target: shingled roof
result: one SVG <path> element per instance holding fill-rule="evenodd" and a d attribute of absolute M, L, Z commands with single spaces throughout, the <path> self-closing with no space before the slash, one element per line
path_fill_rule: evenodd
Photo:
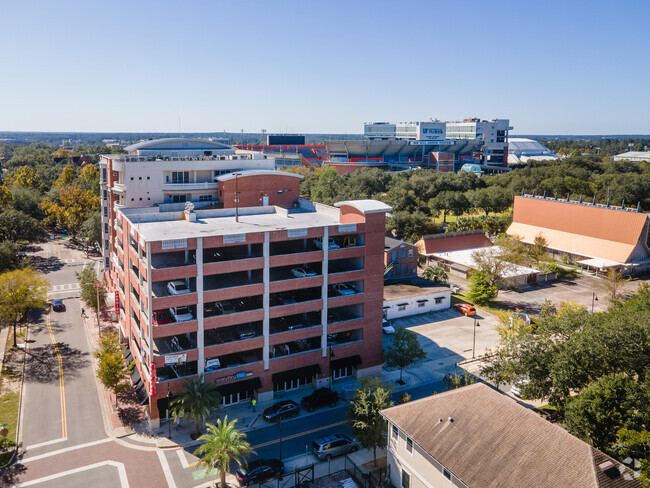
<path fill-rule="evenodd" d="M 384 410 L 383 415 L 470 488 L 517 488 L 524 487 L 547 488 L 640 488 L 641 484 L 630 469 L 570 434 L 559 426 L 549 422 L 511 398 L 482 383 L 472 385 L 404 404 Z M 606 473 L 598 466 L 607 461 L 613 463 L 612 469 Z"/>

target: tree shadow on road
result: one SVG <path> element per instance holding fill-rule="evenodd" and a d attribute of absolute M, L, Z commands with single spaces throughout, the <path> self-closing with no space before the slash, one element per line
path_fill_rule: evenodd
<path fill-rule="evenodd" d="M 26 362 L 25 366 L 26 380 L 41 383 L 47 383 L 58 381 L 59 377 L 59 367 L 57 354 L 54 345 L 48 344 L 49 345 L 29 348 L 26 352 Z M 72 348 L 66 343 L 56 343 L 61 356 L 64 376 L 68 379 L 76 378 L 89 363 L 89 354 L 78 349 Z"/>
<path fill-rule="evenodd" d="M 55 271 L 60 270 L 65 265 L 56 257 L 50 257 L 46 258 L 39 256 L 30 256 L 28 259 L 29 262 L 28 265 L 37 271 L 41 272 L 45 274 Z"/>
<path fill-rule="evenodd" d="M 19 481 L 19 477 L 27 471 L 27 467 L 19 463 L 8 466 L 0 471 L 0 486 L 17 486 Z"/>
<path fill-rule="evenodd" d="M 507 300 L 503 300 L 499 299 L 493 304 L 508 310 L 509 310 L 522 312 L 531 315 L 539 316 L 541 313 L 541 304 L 525 303 L 511 301 Z"/>

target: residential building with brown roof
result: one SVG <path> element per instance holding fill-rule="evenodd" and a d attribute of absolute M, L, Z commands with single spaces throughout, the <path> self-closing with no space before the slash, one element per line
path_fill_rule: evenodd
<path fill-rule="evenodd" d="M 472 230 L 459 232 L 426 235 L 414 244 L 418 247 L 420 255 L 426 256 L 428 260 L 437 253 L 492 246 L 493 244 L 487 236 L 485 232 L 481 230 Z"/>
<path fill-rule="evenodd" d="M 641 484 L 632 470 L 572 435 L 557 425 L 549 422 L 511 398 L 483 383 L 472 385 L 386 409 L 382 413 L 388 421 L 388 462 L 393 486 L 405 488 L 433 488 L 453 486 L 471 488 L 640 488 Z"/>
<path fill-rule="evenodd" d="M 635 210 L 567 200 L 559 200 L 531 195 L 515 196 L 514 203 L 513 222 L 507 231 L 507 235 L 516 236 L 528 244 L 533 244 L 537 236 L 541 236 L 546 240 L 548 249 L 553 252 L 567 254 L 582 264 L 595 268 L 602 269 L 614 266 L 640 270 L 650 266 L 650 251 L 647 245 L 649 223 L 648 214 Z"/>
<path fill-rule="evenodd" d="M 384 237 L 384 275 L 385 279 L 398 279 L 417 276 L 417 264 L 418 248 L 414 245 L 401 240 L 390 237 Z"/>

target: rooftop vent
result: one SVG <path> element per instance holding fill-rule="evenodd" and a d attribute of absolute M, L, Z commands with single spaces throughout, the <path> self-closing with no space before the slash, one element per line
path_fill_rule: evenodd
<path fill-rule="evenodd" d="M 620 472 L 612 461 L 607 461 L 598 465 L 599 469 L 606 475 L 610 478 L 615 478 L 619 476 Z"/>
<path fill-rule="evenodd" d="M 452 417 L 448 417 L 448 419 L 450 423 L 455 421 L 454 420 Z"/>

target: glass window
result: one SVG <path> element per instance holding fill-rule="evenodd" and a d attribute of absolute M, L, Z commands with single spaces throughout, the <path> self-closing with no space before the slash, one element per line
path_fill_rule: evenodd
<path fill-rule="evenodd" d="M 406 441 L 406 450 L 410 453 L 414 452 L 413 451 L 413 442 L 411 438 L 407 436 Z"/>
<path fill-rule="evenodd" d="M 408 257 L 411 258 L 413 257 L 413 249 L 409 249 L 408 252 Z"/>
<path fill-rule="evenodd" d="M 449 480 L 453 479 L 451 474 L 447 469 L 443 468 L 443 475 Z"/>
<path fill-rule="evenodd" d="M 403 469 L 401 475 L 402 481 L 401 485 L 402 487 L 403 488 L 410 488 L 410 474 L 408 473 L 404 470 Z"/>
<path fill-rule="evenodd" d="M 399 435 L 399 430 L 396 425 L 393 425 L 392 428 L 392 434 L 393 438 L 397 439 Z"/>

